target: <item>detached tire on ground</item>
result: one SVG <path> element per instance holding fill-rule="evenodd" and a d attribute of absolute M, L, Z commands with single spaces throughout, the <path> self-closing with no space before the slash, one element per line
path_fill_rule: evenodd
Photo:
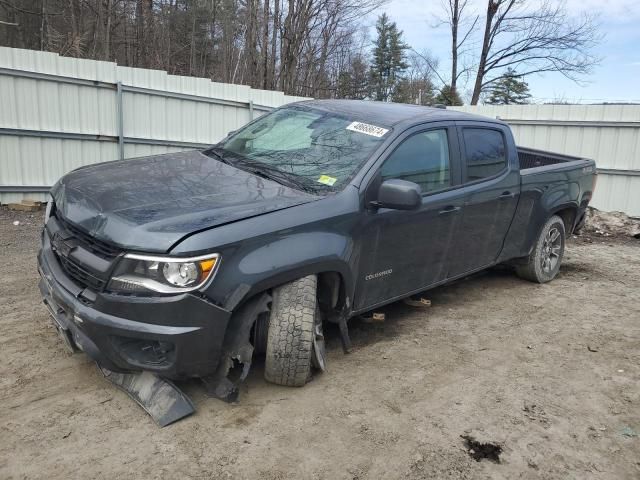
<path fill-rule="evenodd" d="M 554 279 L 560 268 L 563 257 L 565 245 L 565 226 L 563 220 L 558 216 L 554 215 L 544 225 L 536 241 L 534 248 L 525 265 L 520 265 L 516 267 L 516 273 L 522 278 L 533 282 L 542 283 L 548 282 Z"/>
<path fill-rule="evenodd" d="M 313 364 L 324 371 L 324 339 L 322 335 L 322 321 L 317 301 L 317 277 L 312 274 L 274 289 L 268 330 L 264 376 L 267 381 L 284 386 L 304 386 L 310 379 Z"/>

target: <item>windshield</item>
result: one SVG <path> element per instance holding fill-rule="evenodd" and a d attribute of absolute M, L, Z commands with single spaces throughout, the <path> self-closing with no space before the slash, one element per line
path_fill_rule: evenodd
<path fill-rule="evenodd" d="M 336 114 L 302 106 L 297 106 L 278 110 L 262 117 L 254 123 L 238 132 L 212 149 L 213 153 L 227 161 L 233 160 L 239 167 L 246 167 L 269 174 L 277 180 L 287 176 L 293 185 L 306 189 L 315 191 L 341 189 L 352 177 L 358 169 L 384 140 L 387 135 L 388 129 L 355 121 Z"/>

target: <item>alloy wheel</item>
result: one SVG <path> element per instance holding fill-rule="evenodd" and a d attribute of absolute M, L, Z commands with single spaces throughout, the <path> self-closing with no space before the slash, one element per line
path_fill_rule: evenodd
<path fill-rule="evenodd" d="M 558 228 L 552 227 L 545 237 L 542 248 L 541 267 L 544 272 L 548 274 L 554 270 L 558 264 L 562 247 L 562 241 L 561 234 Z"/>

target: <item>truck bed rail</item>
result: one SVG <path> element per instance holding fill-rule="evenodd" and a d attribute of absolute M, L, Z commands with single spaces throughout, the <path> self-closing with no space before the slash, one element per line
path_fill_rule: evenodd
<path fill-rule="evenodd" d="M 583 158 L 567 155 L 555 153 L 524 147 L 517 147 L 520 165 L 520 169 L 523 170 L 552 165 L 580 160 L 584 160 Z"/>

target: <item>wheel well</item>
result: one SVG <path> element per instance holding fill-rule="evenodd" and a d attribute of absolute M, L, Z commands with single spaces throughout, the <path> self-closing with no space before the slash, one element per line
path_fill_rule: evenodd
<path fill-rule="evenodd" d="M 567 235 L 571 234 L 576 217 L 577 211 L 576 207 L 569 207 L 554 212 L 553 214 L 559 216 L 563 221 Z"/>
<path fill-rule="evenodd" d="M 341 310 L 346 301 L 346 297 L 345 284 L 340 273 L 336 272 L 323 272 L 318 274 L 318 300 L 322 309 L 326 311 L 332 311 Z"/>
<path fill-rule="evenodd" d="M 323 312 L 327 314 L 342 310 L 348 302 L 346 293 L 345 284 L 341 274 L 337 272 L 322 272 L 317 274 L 318 279 L 317 286 L 317 296 L 320 307 Z M 268 326 L 269 320 L 268 315 L 254 317 L 252 324 L 250 340 L 257 353 L 264 353 L 266 350 L 266 342 L 268 331 Z M 266 293 L 270 294 L 273 289 L 273 287 L 252 297 L 252 299 L 257 297 Z M 333 315 L 327 315 L 327 318 L 332 319 L 337 318 Z"/>
<path fill-rule="evenodd" d="M 320 303 L 321 308 L 324 308 L 328 311 L 333 310 L 341 310 L 345 305 L 348 306 L 349 302 L 346 289 L 346 283 L 341 273 L 334 271 L 326 271 L 315 273 L 317 280 L 317 297 Z M 261 290 L 240 302 L 238 306 L 242 305 L 254 298 L 262 294 L 266 293 L 270 295 L 272 291 L 281 286 L 294 280 L 290 280 L 281 284 L 277 284 Z"/>

